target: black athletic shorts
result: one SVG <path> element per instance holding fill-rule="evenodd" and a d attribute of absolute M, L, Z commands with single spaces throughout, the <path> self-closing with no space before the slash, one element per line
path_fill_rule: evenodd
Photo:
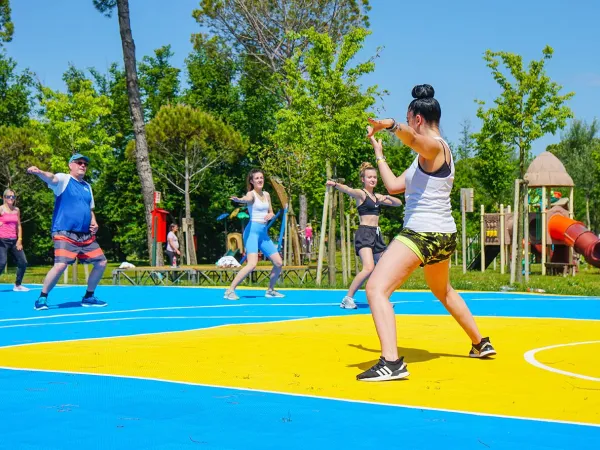
<path fill-rule="evenodd" d="M 360 225 L 355 235 L 355 249 L 357 256 L 362 248 L 371 248 L 374 255 L 382 252 L 386 250 L 386 245 L 383 240 L 379 227 Z"/>

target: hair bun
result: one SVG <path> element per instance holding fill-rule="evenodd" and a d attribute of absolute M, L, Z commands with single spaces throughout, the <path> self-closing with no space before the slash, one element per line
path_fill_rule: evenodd
<path fill-rule="evenodd" d="M 412 97 L 416 99 L 433 98 L 435 93 L 434 89 L 431 85 L 427 84 L 421 84 L 423 85 L 418 85 L 413 88 L 412 91 Z"/>

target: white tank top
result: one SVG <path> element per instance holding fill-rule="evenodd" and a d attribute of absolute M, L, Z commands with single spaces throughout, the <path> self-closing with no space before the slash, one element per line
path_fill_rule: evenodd
<path fill-rule="evenodd" d="M 450 152 L 450 174 L 446 177 L 434 177 L 424 172 L 419 165 L 419 154 L 415 159 L 411 166 L 407 169 L 405 177 L 406 184 L 405 197 L 405 208 L 404 227 L 416 232 L 430 232 L 453 233 L 457 231 L 456 225 L 452 215 L 450 197 L 453 184 L 455 169 L 452 156 Z M 441 137 L 437 138 L 449 151 L 449 147 Z"/>
<path fill-rule="evenodd" d="M 253 192 L 254 198 L 254 202 L 248 205 L 248 209 L 250 214 L 250 221 L 255 222 L 265 223 L 265 217 L 269 212 L 269 202 L 266 196 L 266 193 L 263 192 L 264 201 L 261 201 L 259 197 L 254 190 Z"/>

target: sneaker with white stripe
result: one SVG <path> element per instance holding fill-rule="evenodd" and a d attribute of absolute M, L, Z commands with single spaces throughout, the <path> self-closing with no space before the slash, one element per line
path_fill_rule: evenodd
<path fill-rule="evenodd" d="M 490 342 L 489 337 L 484 337 L 479 344 L 475 345 L 473 343 L 469 356 L 473 358 L 485 358 L 491 356 L 496 355 L 496 351 Z"/>
<path fill-rule="evenodd" d="M 366 371 L 356 376 L 358 381 L 387 381 L 405 378 L 409 376 L 407 366 L 404 362 L 402 357 L 396 361 L 392 362 L 385 360 L 383 355 L 376 364 Z"/>

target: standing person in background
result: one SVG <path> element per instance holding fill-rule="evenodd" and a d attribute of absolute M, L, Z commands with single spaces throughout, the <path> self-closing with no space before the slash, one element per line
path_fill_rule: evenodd
<path fill-rule="evenodd" d="M 306 243 L 306 250 L 308 257 L 308 258 L 310 262 L 312 252 L 313 234 L 313 227 L 312 229 L 311 223 L 308 223 L 304 231 Z"/>
<path fill-rule="evenodd" d="M 15 206 L 16 200 L 16 195 L 14 191 L 10 189 L 6 189 L 3 194 L 3 203 L 0 207 L 0 276 L 3 272 L 7 262 L 7 253 L 10 250 L 17 263 L 17 267 L 15 283 L 13 291 L 20 292 L 26 292 L 30 290 L 21 284 L 27 267 L 27 262 L 25 254 L 23 250 L 22 241 L 23 235 L 19 208 Z"/>
<path fill-rule="evenodd" d="M 179 244 L 178 239 L 176 234 L 178 230 L 178 224 L 171 224 L 169 228 L 169 232 L 167 236 L 167 241 L 166 252 L 168 259 L 168 263 L 174 267 L 178 266 L 177 260 L 177 256 L 181 255 L 179 248 Z"/>

